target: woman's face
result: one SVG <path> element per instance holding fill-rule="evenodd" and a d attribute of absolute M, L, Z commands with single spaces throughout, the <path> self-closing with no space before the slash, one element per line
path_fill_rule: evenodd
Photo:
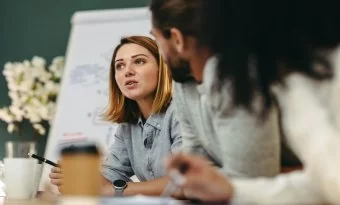
<path fill-rule="evenodd" d="M 157 88 L 159 67 L 158 66 L 157 61 L 150 51 L 143 47 L 136 44 L 130 43 L 122 46 L 118 51 L 116 55 L 115 62 L 115 79 L 119 88 L 124 96 L 130 99 L 135 101 L 144 100 L 153 100 Z"/>

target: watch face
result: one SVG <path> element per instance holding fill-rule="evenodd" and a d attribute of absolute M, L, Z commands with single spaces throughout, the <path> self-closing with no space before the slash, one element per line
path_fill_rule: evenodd
<path fill-rule="evenodd" d="M 118 188 L 124 188 L 126 186 L 126 182 L 123 180 L 115 180 L 113 183 L 114 186 Z"/>

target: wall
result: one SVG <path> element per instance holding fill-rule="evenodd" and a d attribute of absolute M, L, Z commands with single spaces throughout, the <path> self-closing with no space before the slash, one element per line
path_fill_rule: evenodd
<path fill-rule="evenodd" d="M 60 0 L 56 1 L 46 0 L 31 0 L 27 1 L 17 0 L 0 0 L 0 68 L 1 72 L 0 77 L 0 108 L 9 104 L 8 91 L 5 79 L 2 74 L 3 66 L 7 61 L 21 61 L 25 59 L 30 59 L 35 55 L 41 56 L 48 60 L 48 65 L 53 57 L 60 55 L 65 55 L 66 48 L 70 30 L 70 19 L 73 13 L 80 10 L 106 9 L 119 8 L 140 7 L 147 6 L 149 0 Z M 5 152 L 4 147 L 6 141 L 11 140 L 19 140 L 18 136 L 14 134 L 8 134 L 7 129 L 7 124 L 0 120 L 0 161 L 4 156 Z M 46 136 L 34 136 L 29 124 L 24 125 L 25 132 L 21 138 L 38 140 L 38 153 L 43 155 L 46 142 Z"/>

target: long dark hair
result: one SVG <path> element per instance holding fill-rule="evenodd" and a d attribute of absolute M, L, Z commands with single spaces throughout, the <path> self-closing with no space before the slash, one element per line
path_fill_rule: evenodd
<path fill-rule="evenodd" d="M 328 62 L 325 54 L 318 51 L 328 50 L 337 46 L 340 42 L 340 13 L 337 6 L 337 1 L 327 0 L 323 1 L 297 0 L 269 1 L 259 0 L 201 0 L 201 21 L 199 36 L 201 42 L 206 45 L 215 53 L 219 54 L 220 58 L 218 69 L 221 85 L 226 80 L 231 80 L 233 85 L 233 102 L 235 106 L 244 106 L 251 110 L 251 104 L 255 92 L 260 91 L 264 99 L 264 108 L 269 108 L 273 102 L 270 90 L 270 85 L 276 82 L 280 82 L 288 73 L 299 72 L 318 79 L 328 79 L 332 77 L 332 68 Z M 322 66 L 322 70 L 314 69 L 315 62 Z"/>

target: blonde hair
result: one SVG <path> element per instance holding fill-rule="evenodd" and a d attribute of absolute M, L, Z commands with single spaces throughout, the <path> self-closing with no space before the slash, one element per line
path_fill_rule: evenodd
<path fill-rule="evenodd" d="M 154 56 L 157 61 L 159 68 L 157 89 L 156 92 L 152 107 L 152 113 L 157 113 L 164 112 L 167 108 L 172 98 L 172 79 L 171 74 L 163 58 L 160 54 L 156 42 L 152 39 L 148 37 L 144 36 L 131 36 L 127 37 L 123 37 L 120 42 L 116 47 L 113 53 L 110 68 L 110 75 L 109 100 L 107 108 L 104 115 L 105 120 L 111 121 L 117 123 L 121 123 L 125 122 L 130 123 L 136 123 L 140 115 L 140 111 L 138 106 L 136 102 L 132 100 L 125 97 L 120 90 L 115 79 L 115 59 L 118 51 L 123 45 L 128 44 L 136 44 L 141 46 L 147 49 Z"/>

